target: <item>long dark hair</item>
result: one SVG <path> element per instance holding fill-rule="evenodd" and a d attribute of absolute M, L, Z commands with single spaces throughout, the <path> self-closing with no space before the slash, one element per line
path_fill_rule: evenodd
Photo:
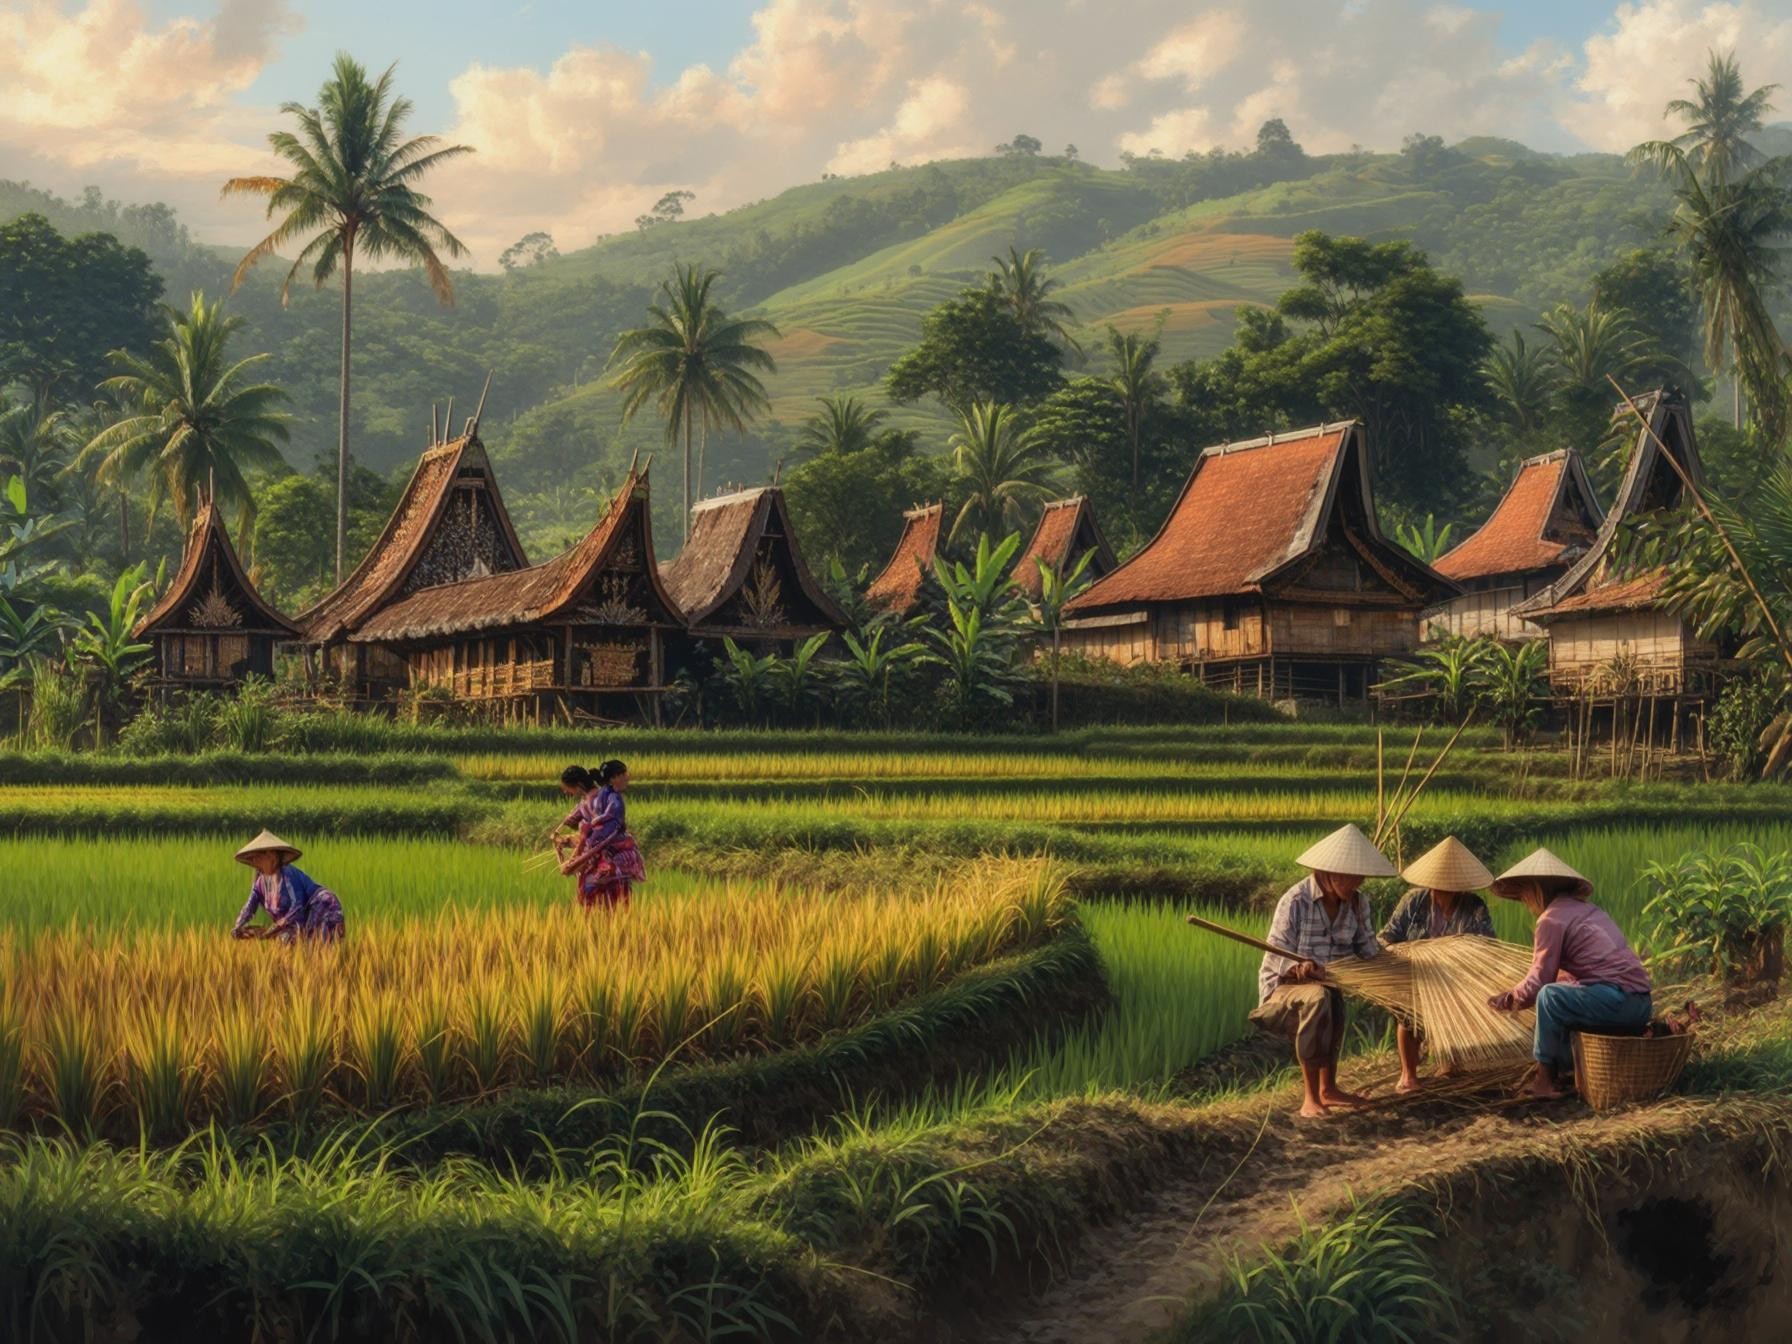
<path fill-rule="evenodd" d="M 618 759 L 610 759 L 601 764 L 594 773 L 593 777 L 596 784 L 606 786 L 616 777 L 626 773 L 628 768 L 625 762 Z"/>
<path fill-rule="evenodd" d="M 594 772 L 581 765 L 570 765 L 561 773 L 560 780 L 564 786 L 587 792 L 598 787 L 601 781 L 598 777 L 598 772 Z"/>

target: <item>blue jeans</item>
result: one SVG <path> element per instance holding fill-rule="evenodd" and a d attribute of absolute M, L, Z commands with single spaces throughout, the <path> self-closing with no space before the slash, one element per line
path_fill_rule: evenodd
<path fill-rule="evenodd" d="M 1615 985 L 1551 983 L 1542 987 L 1536 1000 L 1534 1059 L 1561 1073 L 1573 1067 L 1569 1032 L 1576 1030 L 1621 1034 L 1646 1026 L 1652 1014 L 1652 998 L 1649 992 L 1628 992 Z"/>

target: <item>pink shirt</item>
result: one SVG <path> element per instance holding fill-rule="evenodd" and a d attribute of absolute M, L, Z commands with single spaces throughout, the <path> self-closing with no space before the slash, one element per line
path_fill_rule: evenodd
<path fill-rule="evenodd" d="M 1558 895 L 1537 920 L 1534 935 L 1534 956 L 1528 976 L 1512 990 L 1513 1006 L 1519 1009 L 1533 1005 L 1541 987 L 1561 979 L 1580 984 L 1612 984 L 1628 992 L 1650 992 L 1650 976 L 1616 924 L 1605 911 L 1585 900 Z"/>

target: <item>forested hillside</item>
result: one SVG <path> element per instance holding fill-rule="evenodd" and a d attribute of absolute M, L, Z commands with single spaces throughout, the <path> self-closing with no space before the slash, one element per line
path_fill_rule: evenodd
<path fill-rule="evenodd" d="M 528 542 L 539 551 L 582 529 L 632 453 L 657 448 L 662 430 L 651 415 L 622 430 L 617 395 L 601 378 L 616 333 L 638 322 L 654 288 L 678 259 L 718 267 L 720 301 L 776 323 L 771 413 L 747 436 L 721 435 L 708 445 L 704 489 L 766 478 L 822 394 L 855 393 L 880 406 L 888 366 L 917 340 L 923 315 L 986 273 L 993 255 L 1040 247 L 1073 315 L 1072 333 L 1091 348 L 1107 328 L 1162 334 L 1161 366 L 1216 355 L 1229 344 L 1240 308 L 1271 303 L 1290 285 L 1292 238 L 1303 230 L 1416 242 L 1442 272 L 1457 274 L 1497 335 L 1534 321 L 1550 304 L 1585 301 L 1591 275 L 1619 255 L 1660 238 L 1669 200 L 1663 187 L 1611 156 L 1546 157 L 1513 142 L 1479 138 L 1453 147 L 1415 136 L 1401 153 L 1311 157 L 1287 139 L 1245 154 L 1130 159 L 1118 170 L 1030 154 L 951 161 L 811 184 L 722 215 L 670 220 L 587 244 L 567 238 L 504 273 L 457 275 L 455 307 L 442 309 L 417 273 L 372 274 L 358 279 L 354 445 L 358 460 L 383 475 L 401 472 L 426 440 L 432 404 L 457 398 L 456 418 L 468 411 L 488 369 L 495 374 L 484 425 Z M 240 345 L 272 354 L 262 372 L 290 391 L 294 417 L 287 457 L 301 469 L 334 449 L 339 314 L 337 294 L 297 283 L 285 309 L 277 294 L 285 268 L 271 262 L 256 270 L 228 306 L 248 321 Z M 18 183 L 0 183 L 0 220 L 36 210 L 66 233 L 103 229 L 150 253 L 168 301 L 184 303 L 191 289 L 226 294 L 236 250 L 197 244 L 166 208 L 56 199 Z M 947 420 L 932 399 L 893 409 L 890 426 L 920 430 L 923 449 L 943 447 Z M 658 503 L 671 538 L 675 492 L 663 488 Z"/>

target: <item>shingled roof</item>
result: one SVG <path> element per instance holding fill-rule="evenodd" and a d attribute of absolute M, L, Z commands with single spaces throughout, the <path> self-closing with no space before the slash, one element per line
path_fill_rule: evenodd
<path fill-rule="evenodd" d="M 527 563 L 476 430 L 470 428 L 466 434 L 425 451 L 377 542 L 344 582 L 297 618 L 309 643 L 328 644 L 355 632 L 372 613 L 411 590 L 483 573 L 499 573 L 524 569 Z M 422 565 L 457 494 L 470 511 L 483 499 L 494 521 L 489 554 L 443 554 L 439 564 Z"/>
<path fill-rule="evenodd" d="M 792 528 L 783 490 L 769 485 L 703 501 L 693 509 L 690 535 L 680 553 L 661 571 L 667 590 L 692 627 L 712 621 L 748 584 L 765 549 L 774 567 L 793 579 L 811 610 L 807 620 L 790 617 L 788 604 L 780 602 L 782 620 L 767 611 L 762 625 L 808 628 L 843 627 L 847 619 L 804 562 Z M 719 624 L 734 628 L 737 622 L 723 619 Z"/>
<path fill-rule="evenodd" d="M 1599 612 L 1643 610 L 1655 605 L 1663 576 L 1659 570 L 1640 573 L 1618 572 L 1610 554 L 1625 523 L 1634 516 L 1678 507 L 1686 491 L 1679 472 L 1665 459 L 1657 438 L 1696 486 L 1704 481 L 1688 402 L 1680 390 L 1664 387 L 1634 400 L 1647 419 L 1647 428 L 1638 425 L 1622 485 L 1591 546 L 1558 580 L 1532 597 L 1513 606 L 1513 614 L 1544 623 L 1562 616 Z M 1621 404 L 1613 412 L 1614 423 L 1635 422 L 1629 408 Z"/>
<path fill-rule="evenodd" d="M 602 520 L 578 543 L 542 565 L 421 589 L 369 617 L 349 638 L 358 643 L 395 643 L 556 621 L 592 621 L 614 624 L 682 624 L 680 610 L 666 591 L 653 558 L 646 477 L 631 472 Z M 632 541 L 636 544 L 627 566 L 644 579 L 644 605 L 618 593 L 597 601 L 591 587 L 606 566 L 623 554 Z"/>
<path fill-rule="evenodd" d="M 943 503 L 934 503 L 904 512 L 904 528 L 888 563 L 867 588 L 865 596 L 871 604 L 898 616 L 908 615 L 918 603 L 921 591 L 935 559 L 943 515 Z"/>
<path fill-rule="evenodd" d="M 1048 503 L 1028 544 L 1017 560 L 1011 575 L 1012 583 L 1032 601 L 1041 597 L 1042 583 L 1037 561 L 1062 574 L 1086 552 L 1094 552 L 1084 575 L 1093 581 L 1112 571 L 1118 563 L 1095 518 L 1092 505 L 1084 495 Z"/>
<path fill-rule="evenodd" d="M 1506 575 L 1523 575 L 1571 563 L 1589 547 L 1603 519 L 1578 452 L 1568 449 L 1525 459 L 1504 497 L 1483 526 L 1437 561 L 1434 568 L 1450 580 L 1464 582 Z"/>
<path fill-rule="evenodd" d="M 263 599 L 245 572 L 215 504 L 203 503 L 191 523 L 181 565 L 162 596 L 139 621 L 131 633 L 134 640 L 158 632 L 227 629 L 233 632 L 268 634 L 284 638 L 298 638 L 299 628 Z"/>
<path fill-rule="evenodd" d="M 1067 604 L 1069 613 L 1088 613 L 1125 604 L 1183 601 L 1258 593 L 1270 581 L 1323 546 L 1329 522 L 1342 496 L 1354 494 L 1359 541 L 1389 573 L 1405 574 L 1416 591 L 1450 591 L 1452 585 L 1383 539 L 1376 521 L 1361 425 L 1352 421 L 1207 448 L 1200 454 L 1178 500 L 1151 543 Z"/>

